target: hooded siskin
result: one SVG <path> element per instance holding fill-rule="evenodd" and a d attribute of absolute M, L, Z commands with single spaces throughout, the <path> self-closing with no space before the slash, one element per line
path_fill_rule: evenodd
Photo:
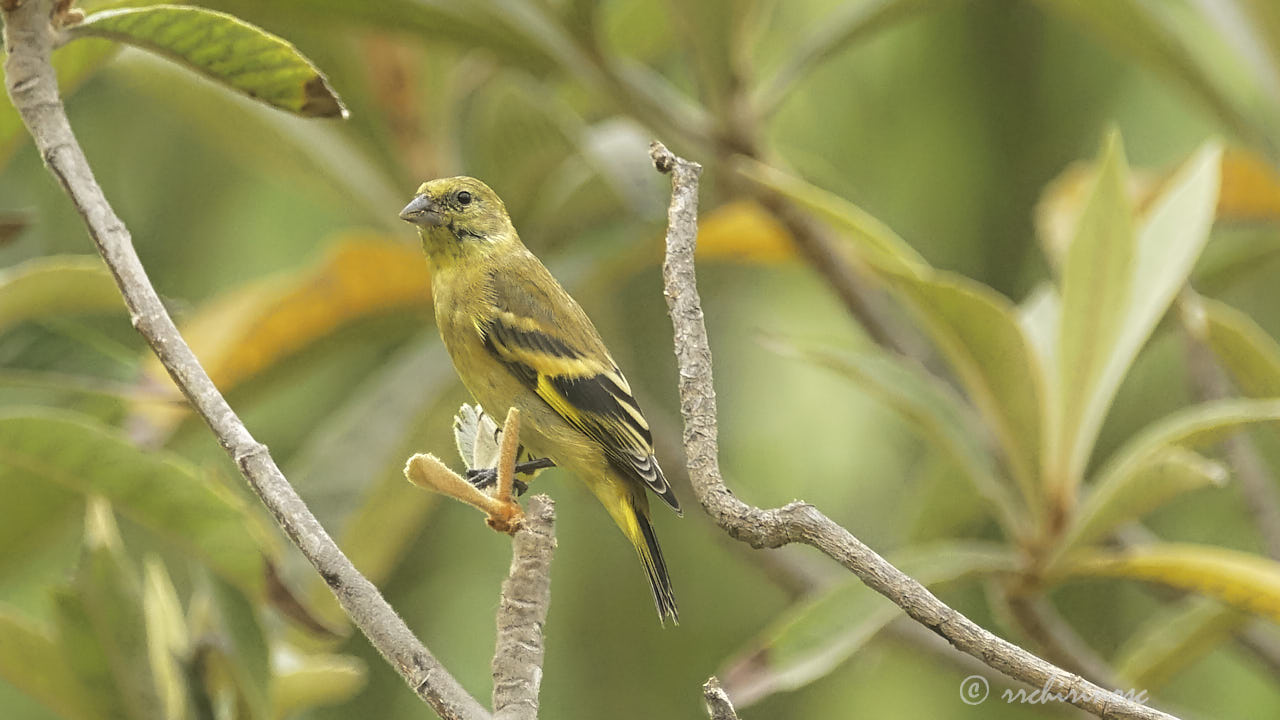
<path fill-rule="evenodd" d="M 418 226 L 422 244 L 433 270 L 432 286 L 437 324 L 461 380 L 488 414 L 501 419 L 513 405 L 521 412 L 521 443 L 532 456 L 547 457 L 584 480 L 637 551 L 647 573 L 661 619 L 679 620 L 668 572 L 650 521 L 647 488 L 679 512 L 679 505 L 654 456 L 651 433 L 627 383 L 587 315 L 520 240 L 499 197 L 486 184 L 467 176 L 425 182 L 399 217 Z"/>

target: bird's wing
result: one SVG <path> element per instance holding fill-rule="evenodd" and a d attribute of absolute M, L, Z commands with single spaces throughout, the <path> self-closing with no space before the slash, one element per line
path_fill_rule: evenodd
<path fill-rule="evenodd" d="M 517 286 L 496 282 L 491 286 L 492 312 L 475 324 L 486 349 L 565 420 L 601 446 L 611 465 L 626 477 L 637 479 L 679 512 L 678 502 L 654 457 L 651 432 L 629 386 L 583 311 L 539 263 L 536 268 L 523 268 L 521 272 L 545 272 L 547 282 Z"/>

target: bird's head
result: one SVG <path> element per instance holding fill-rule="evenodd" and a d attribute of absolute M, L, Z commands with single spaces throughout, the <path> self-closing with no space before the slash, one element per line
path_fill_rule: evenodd
<path fill-rule="evenodd" d="M 422 184 L 411 201 L 400 213 L 400 218 L 418 227 L 424 249 L 435 264 L 448 263 L 488 255 L 517 237 L 503 203 L 496 193 L 481 181 L 469 177 L 459 176 L 428 181 Z"/>

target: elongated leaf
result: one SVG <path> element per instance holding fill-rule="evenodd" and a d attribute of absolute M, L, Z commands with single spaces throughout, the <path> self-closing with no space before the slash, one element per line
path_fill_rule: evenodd
<path fill-rule="evenodd" d="M 72 584 L 56 596 L 60 643 L 65 656 L 71 658 L 75 671 L 86 683 L 95 702 L 108 709 L 106 716 L 143 720 L 160 719 L 162 711 L 149 661 L 141 585 L 136 569 L 125 554 L 110 504 L 100 498 L 92 498 L 86 508 L 84 553 Z"/>
<path fill-rule="evenodd" d="M 728 662 L 725 670 L 718 675 L 735 705 L 742 708 L 778 691 L 796 689 L 826 675 L 847 659 L 902 611 L 854 578 L 841 583 L 814 599 L 799 603 L 786 611 L 753 641 L 747 650 Z M 1016 567 L 1016 559 L 1003 547 L 993 544 L 956 542 L 904 550 L 893 558 L 895 565 L 925 585 L 934 585 L 959 580 L 976 575 L 1010 571 Z"/>
<path fill-rule="evenodd" d="M 890 279 L 894 287 L 907 301 L 953 368 L 971 399 L 981 412 L 1001 445 L 1009 468 L 1029 505 L 1034 507 L 1040 492 L 1036 479 L 1040 455 L 1041 405 L 1044 394 L 1044 375 L 1033 350 L 1019 323 L 1016 307 L 1006 298 L 987 286 L 959 275 L 937 271 L 924 278 L 897 276 Z"/>
<path fill-rule="evenodd" d="M 349 236 L 337 241 L 313 266 L 263 279 L 228 292 L 200 309 L 181 330 L 211 377 L 223 392 L 357 320 L 381 315 L 398 309 L 430 307 L 430 276 L 420 250 L 410 245 L 389 242 L 383 237 Z M 185 408 L 147 403 L 136 405 L 133 411 L 164 435 L 187 415 Z M 158 360 L 149 354 L 143 367 L 149 383 L 171 388 L 175 398 L 179 394 Z"/>
<path fill-rule="evenodd" d="M 987 286 L 955 274 L 934 270 L 913 248 L 881 222 L 853 204 L 786 173 L 753 160 L 739 159 L 739 170 L 751 180 L 784 195 L 807 208 L 849 236 L 851 261 L 863 263 L 904 299 L 951 364 L 967 392 L 999 440 L 1010 471 L 1029 502 L 1038 496 L 1040 490 L 1035 478 L 1039 466 L 1042 402 L 1044 394 L 1044 374 L 1017 319 L 1017 310 L 1009 300 Z"/>
<path fill-rule="evenodd" d="M 1215 76 L 1192 50 L 1186 37 L 1168 21 L 1166 4 L 1144 0 L 1113 0 L 1103 3 L 1086 0 L 1038 0 L 1041 6 L 1078 24 L 1101 41 L 1116 50 L 1129 56 L 1183 88 L 1231 127 L 1247 137 L 1256 137 L 1259 129 L 1243 110 L 1240 102 L 1231 93 L 1227 83 Z M 1199 33 L 1204 30 L 1197 24 Z"/>
<path fill-rule="evenodd" d="M 923 275 L 931 270 L 926 260 L 890 228 L 858 206 L 781 170 L 748 158 L 736 157 L 736 167 L 750 180 L 786 196 L 851 236 L 854 258 L 885 274 L 916 276 Z"/>
<path fill-rule="evenodd" d="M 95 256 L 64 255 L 40 257 L 0 270 L 0 334 L 23 321 L 71 313 L 94 312 L 122 312 L 125 307 L 113 280 L 100 259 Z"/>
<path fill-rule="evenodd" d="M 159 701 L 166 720 L 182 720 L 186 718 L 188 691 L 186 677 L 182 661 L 189 652 L 191 645 L 181 605 L 167 569 L 159 558 L 152 556 L 145 559 L 142 598 L 142 606 L 145 619 L 148 658 L 155 681 Z"/>
<path fill-rule="evenodd" d="M 356 657 L 343 655 L 309 655 L 302 658 L 296 667 L 283 671 L 275 677 L 273 685 L 273 704 L 275 716 L 280 718 L 289 717 L 299 711 L 314 707 L 340 703 L 352 697 L 366 685 L 367 667 L 363 661 Z"/>
<path fill-rule="evenodd" d="M 1248 315 L 1222 302 L 1202 296 L 1197 296 L 1195 313 L 1201 322 L 1202 336 L 1245 396 L 1258 398 L 1280 397 L 1280 345 Z"/>
<path fill-rule="evenodd" d="M 731 202 L 716 208 L 699 219 L 696 252 L 699 260 L 726 261 L 767 264 L 778 263 L 795 258 L 795 249 L 790 235 L 777 219 L 757 203 L 743 200 Z"/>
<path fill-rule="evenodd" d="M 868 352 L 840 352 L 828 349 L 799 347 L 792 343 L 780 340 L 766 340 L 766 345 L 788 355 L 796 356 L 828 368 L 855 382 L 864 390 L 901 414 L 966 478 L 980 496 L 987 500 L 995 514 L 1011 537 L 1018 537 L 1025 528 L 1025 507 L 1020 504 L 1010 483 L 997 475 L 992 459 L 981 438 L 974 434 L 975 418 L 970 408 L 947 386 L 918 368 L 883 354 Z"/>
<path fill-rule="evenodd" d="M 105 717 L 86 696 L 61 649 L 51 635 L 32 621 L 21 617 L 13 610 L 0 605 L 0 678 L 29 695 L 67 720 L 96 720 Z"/>
<path fill-rule="evenodd" d="M 1112 340 L 1100 351 L 1106 354 L 1105 364 L 1086 390 L 1064 384 L 1060 391 L 1066 395 L 1088 392 L 1089 397 L 1085 410 L 1078 414 L 1062 414 L 1063 424 L 1057 428 L 1060 440 L 1054 462 L 1054 470 L 1068 495 L 1073 495 L 1089 459 L 1099 431 L 1121 382 L 1140 350 L 1186 280 L 1208 237 L 1218 191 L 1221 149 L 1216 143 L 1209 143 L 1200 149 L 1174 176 L 1139 224 L 1129 283 L 1128 299 Z M 1080 318 L 1085 325 L 1080 331 L 1088 333 L 1089 319 Z M 1065 348 L 1062 362 L 1068 362 Z M 1102 322 L 1096 316 L 1091 322 Z"/>
<path fill-rule="evenodd" d="M 50 483 L 82 495 L 99 494 L 111 500 L 119 512 L 207 563 L 213 570 L 255 597 L 261 595 L 265 574 L 263 556 L 277 553 L 270 534 L 260 516 L 247 509 L 238 497 L 171 456 L 141 451 L 115 431 L 85 416 L 39 409 L 10 408 L 0 413 L 0 480 L 12 478 L 31 483 Z"/>
<path fill-rule="evenodd" d="M 1067 576 L 1100 576 L 1143 580 L 1188 591 L 1219 600 L 1240 609 L 1280 622 L 1280 563 L 1249 553 L 1212 546 L 1170 543 L 1149 545 L 1116 552 L 1087 552 L 1068 558 L 1063 569 Z"/>
<path fill-rule="evenodd" d="M 1180 471 L 1172 487 L 1162 489 L 1148 487 L 1148 483 L 1160 480 L 1161 458 L 1172 448 L 1192 449 L 1214 443 L 1250 424 L 1280 421 L 1280 400 L 1246 400 L 1232 399 L 1206 403 L 1181 410 L 1149 426 L 1132 438 L 1114 454 L 1097 474 L 1055 553 L 1055 559 L 1074 545 L 1105 532 L 1121 521 L 1136 516 L 1125 504 L 1136 503 L 1141 511 L 1150 510 L 1149 502 L 1169 499 L 1164 491 L 1184 489 L 1197 484 L 1196 474 L 1208 483 L 1215 472 L 1206 466 L 1199 472 L 1183 473 L 1197 465 L 1197 460 Z M 1164 497 L 1143 498 L 1145 492 L 1156 492 Z"/>
<path fill-rule="evenodd" d="M 220 618 L 219 629 L 219 643 L 233 661 L 230 665 L 229 673 L 241 700 L 240 707 L 244 709 L 245 720 L 267 720 L 270 716 L 270 687 L 272 678 L 268 643 L 256 607 L 237 589 L 214 577 L 212 596 Z"/>
<path fill-rule="evenodd" d="M 1130 687 L 1158 690 L 1178 671 L 1193 664 L 1206 654 L 1220 646 L 1224 638 L 1249 620 L 1248 616 L 1231 607 L 1207 598 L 1190 596 L 1155 613 L 1118 651 L 1115 667 L 1119 677 L 1129 683 Z"/>
<path fill-rule="evenodd" d="M 946 8 L 954 0 L 869 0 L 864 2 L 846 3 L 829 16 L 823 17 L 809 36 L 797 43 L 795 52 L 775 74 L 763 83 L 758 91 L 755 106 L 761 109 L 762 114 L 768 115 L 781 104 L 799 81 L 828 58 L 862 39 L 879 33 L 886 29 L 926 11 Z"/>
<path fill-rule="evenodd" d="M 300 115 L 320 117 L 345 117 L 347 112 L 321 72 L 285 40 L 227 14 L 195 7 L 175 5 L 156 5 L 147 7 L 108 10 L 92 14 L 70 30 L 73 37 L 101 37 L 137 46 L 171 58 L 217 82 L 271 105 Z"/>
<path fill-rule="evenodd" d="M 1187 492 L 1211 486 L 1221 487 L 1227 481 L 1229 472 L 1226 467 L 1185 448 L 1174 445 L 1157 451 L 1122 481 L 1099 485 L 1086 495 L 1065 534 L 1063 545 L 1066 549 L 1089 543 L 1127 521 L 1138 518 Z"/>
<path fill-rule="evenodd" d="M 1062 294 L 1058 340 L 1057 379 L 1050 394 L 1051 426 L 1047 467 L 1054 473 L 1049 479 L 1072 487 L 1082 471 L 1115 390 L 1110 384 L 1118 381 L 1110 370 L 1131 297 L 1136 248 L 1132 216 L 1125 193 L 1127 166 L 1118 133 L 1111 133 L 1103 151 L 1099 175 L 1068 249 L 1062 273 Z"/>

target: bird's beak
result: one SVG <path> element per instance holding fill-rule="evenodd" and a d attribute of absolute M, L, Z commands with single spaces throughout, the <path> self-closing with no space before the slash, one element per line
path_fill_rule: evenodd
<path fill-rule="evenodd" d="M 438 211 L 434 199 L 424 193 L 415 196 L 405 208 L 400 212 L 399 217 L 409 223 L 425 227 L 435 227 L 443 224 L 443 216 Z"/>

